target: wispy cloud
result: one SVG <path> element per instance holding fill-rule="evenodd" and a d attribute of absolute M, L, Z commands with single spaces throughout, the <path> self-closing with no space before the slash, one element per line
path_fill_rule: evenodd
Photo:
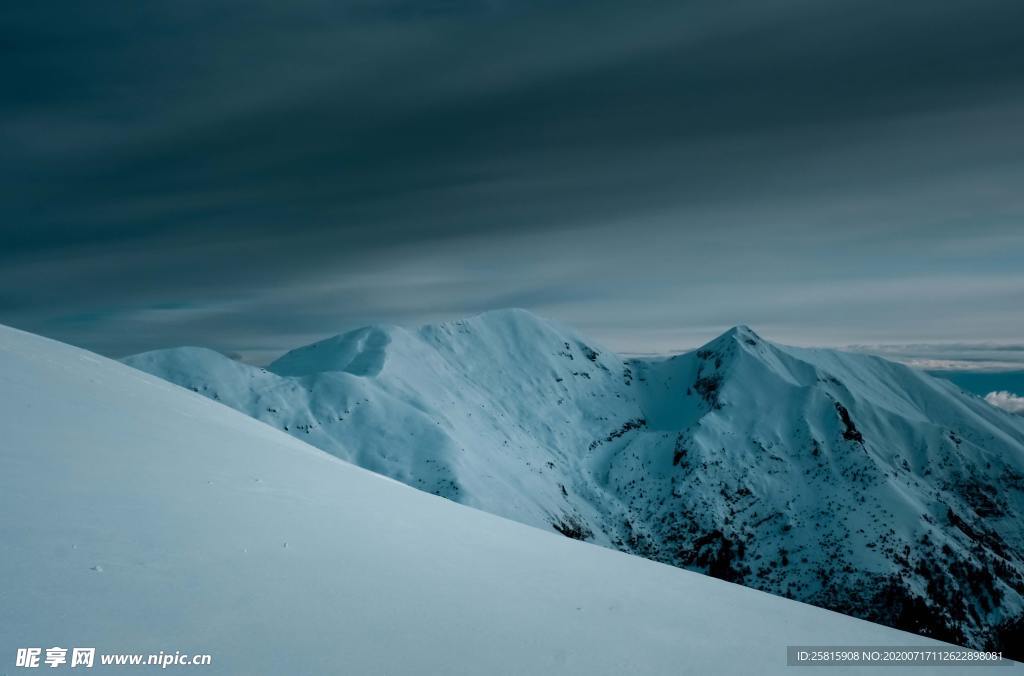
<path fill-rule="evenodd" d="M 990 343 L 986 342 L 966 343 L 934 343 L 863 345 L 846 346 L 845 349 L 876 354 L 923 370 L 936 371 L 995 372 L 1024 370 L 1024 345 L 1015 343 Z"/>

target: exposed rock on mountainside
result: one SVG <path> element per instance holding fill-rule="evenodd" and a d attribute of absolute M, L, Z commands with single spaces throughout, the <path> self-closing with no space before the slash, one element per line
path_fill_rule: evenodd
<path fill-rule="evenodd" d="M 365 328 L 292 351 L 265 369 L 244 366 L 210 351 L 188 348 L 147 353 L 125 361 L 220 401 L 345 459 L 424 490 L 513 519 L 842 612 L 962 644 L 1016 649 L 1024 602 L 1024 421 L 940 380 L 898 364 L 867 355 L 787 347 L 767 342 L 745 326 L 734 328 L 698 350 L 666 359 L 624 359 L 563 328 L 522 311 L 502 311 L 413 331 L 392 327 Z"/>

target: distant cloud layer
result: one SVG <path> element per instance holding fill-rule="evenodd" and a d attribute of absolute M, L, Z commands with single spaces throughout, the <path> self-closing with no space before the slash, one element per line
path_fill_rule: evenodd
<path fill-rule="evenodd" d="M 747 323 L 770 338 L 808 344 L 1015 340 L 1024 334 L 1024 229 L 1024 40 L 1024 3 L 1014 0 L 784 0 L 696 1 L 374 0 L 153 2 L 110 7 L 94 3 L 9 3 L 2 14 L 4 95 L 0 114 L 0 321 L 117 356 L 177 344 L 200 344 L 250 357 L 270 354 L 369 322 L 418 323 L 516 305 L 565 321 L 622 352 L 668 352 L 699 344 L 732 324 Z"/>
<path fill-rule="evenodd" d="M 1005 344 L 996 344 L 985 342 L 975 343 L 940 343 L 936 344 L 920 343 L 897 345 L 865 345 L 845 346 L 850 350 L 875 354 L 922 370 L 950 372 L 987 372 L 1024 371 L 1024 344 L 1009 343 Z"/>
<path fill-rule="evenodd" d="M 994 391 L 989 393 L 985 396 L 985 400 L 992 405 L 1020 415 L 1024 415 L 1024 397 L 1005 391 Z"/>

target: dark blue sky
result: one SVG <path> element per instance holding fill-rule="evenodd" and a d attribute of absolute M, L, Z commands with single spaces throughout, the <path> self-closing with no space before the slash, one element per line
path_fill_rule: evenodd
<path fill-rule="evenodd" d="M 694 345 L 732 324 L 747 323 L 771 338 L 800 343 L 1019 342 L 1024 333 L 1024 4 L 1015 0 L 674 2 L 364 1 L 8 3 L 0 12 L 4 59 L 0 60 L 0 321 L 113 355 L 178 344 L 201 344 L 255 358 L 357 325 L 376 322 L 415 323 L 518 305 L 564 321 L 622 351 L 649 352 Z"/>

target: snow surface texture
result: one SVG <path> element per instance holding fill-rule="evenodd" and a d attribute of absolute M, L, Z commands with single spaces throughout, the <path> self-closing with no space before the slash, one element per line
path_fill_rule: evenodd
<path fill-rule="evenodd" d="M 786 644 L 926 645 L 919 637 L 541 531 L 432 496 L 342 462 L 272 428 L 146 374 L 75 348 L 0 326 L 0 580 L 0 672 L 13 674 L 17 647 L 94 647 L 100 652 L 212 654 L 212 667 L 171 667 L 167 673 L 266 674 L 783 674 Z M 134 673 L 137 669 L 98 665 L 88 673 Z"/>
<path fill-rule="evenodd" d="M 592 344 L 568 329 L 515 309 L 411 331 L 393 327 L 365 328 L 292 351 L 265 369 L 243 365 L 211 351 L 191 348 L 145 353 L 126 362 L 220 401 L 341 458 L 410 485 L 510 519 L 849 614 L 972 647 L 999 647 L 1020 657 L 1024 583 L 1024 421 L 925 373 L 870 355 L 785 347 L 765 341 L 748 328 L 736 327 L 695 352 L 661 360 L 625 359 Z"/>

